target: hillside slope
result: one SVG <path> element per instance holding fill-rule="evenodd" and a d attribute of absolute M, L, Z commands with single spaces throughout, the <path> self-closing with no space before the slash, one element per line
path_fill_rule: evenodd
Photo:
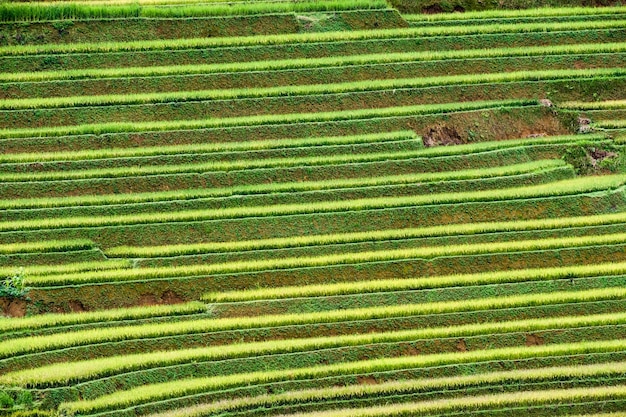
<path fill-rule="evenodd" d="M 397 2 L 349 0 L 295 1 L 79 0 L 68 2 L 0 2 L 0 278 L 0 414 L 10 416 L 196 417 L 205 416 L 548 416 L 623 416 L 626 411 L 626 177 L 623 146 L 626 135 L 626 9 L 618 3 L 526 2 L 523 10 L 520 2 Z"/>

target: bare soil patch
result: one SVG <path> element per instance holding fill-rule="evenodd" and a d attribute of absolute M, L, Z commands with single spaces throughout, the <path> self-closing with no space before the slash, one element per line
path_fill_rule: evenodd
<path fill-rule="evenodd" d="M 442 124 L 438 124 L 426 128 L 425 133 L 422 135 L 424 146 L 428 147 L 457 145 L 467 143 L 463 139 L 458 131 L 453 127 Z"/>
<path fill-rule="evenodd" d="M 0 300 L 0 308 L 2 311 L 2 315 L 10 317 L 24 317 L 26 314 L 27 306 L 27 302 L 22 299 L 12 298 L 8 298 L 2 297 Z"/>
<path fill-rule="evenodd" d="M 544 345 L 544 338 L 540 336 L 533 334 L 530 334 L 526 335 L 526 346 L 535 346 Z"/>

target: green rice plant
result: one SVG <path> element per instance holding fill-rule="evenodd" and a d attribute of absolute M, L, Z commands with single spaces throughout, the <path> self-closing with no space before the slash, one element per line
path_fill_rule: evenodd
<path fill-rule="evenodd" d="M 626 43 L 618 42 L 614 43 L 538 46 L 503 48 L 434 51 L 355 55 L 349 56 L 334 56 L 321 58 L 291 59 L 228 63 L 167 66 L 104 68 L 12 73 L 0 73 L 0 82 L 26 82 L 56 80 L 65 80 L 162 76 L 266 71 L 336 67 L 428 61 L 527 56 L 573 55 L 609 53 L 620 53 L 626 51 Z"/>
<path fill-rule="evenodd" d="M 96 248 L 95 244 L 93 241 L 86 239 L 75 239 L 73 240 L 57 240 L 33 242 L 18 243 L 4 244 L 0 244 L 0 255 L 7 255 L 29 253 L 61 252 L 92 249 Z"/>
<path fill-rule="evenodd" d="M 173 7 L 160 7 L 136 4 L 129 5 L 111 4 L 87 4 L 75 2 L 33 3 L 0 3 L 0 22 L 16 22 L 88 19 L 102 19 L 155 18 L 174 18 L 228 16 L 238 16 L 258 14 L 322 12 L 333 11 L 367 9 L 381 9 L 388 8 L 387 2 L 383 0 L 324 0 L 306 1 L 294 2 L 252 2 L 225 4 L 220 3 L 199 5 L 185 5 Z"/>
<path fill-rule="evenodd" d="M 229 274 L 300 268 L 323 267 L 334 265 L 358 264 L 373 262 L 386 262 L 411 259 L 431 259 L 444 256 L 474 256 L 484 254 L 522 252 L 527 251 L 558 250 L 568 248 L 591 246 L 622 245 L 626 243 L 626 233 L 604 235 L 503 242 L 494 242 L 474 244 L 453 245 L 438 247 L 423 247 L 408 249 L 398 249 L 328 255 L 313 257 L 297 257 L 277 259 L 226 262 L 206 265 L 189 265 L 169 267 L 155 267 L 72 273 L 65 274 L 27 275 L 26 282 L 34 287 L 63 286 L 77 284 L 129 281 L 142 281 L 169 278 L 179 278 L 205 276 L 219 274 Z"/>
<path fill-rule="evenodd" d="M 614 213 L 590 216 L 550 219 L 522 220 L 517 221 L 445 225 L 417 228 L 383 230 L 323 235 L 297 236 L 282 238 L 261 239 L 257 240 L 171 245 L 143 247 L 131 247 L 127 246 L 111 248 L 105 251 L 106 255 L 112 257 L 128 257 L 143 258 L 179 256 L 212 253 L 246 251 L 338 244 L 408 239 L 432 237 L 470 235 L 486 233 L 537 230 L 545 230 L 578 227 L 585 227 L 626 223 L 626 213 Z"/>
<path fill-rule="evenodd" d="M 340 153 L 333 155 L 246 159 L 238 159 L 230 161 L 216 161 L 175 165 L 154 165 L 88 169 L 65 171 L 47 171 L 36 173 L 25 172 L 15 173 L 0 173 L 0 182 L 24 182 L 69 180 L 103 178 L 123 178 L 154 175 L 164 175 L 228 171 L 236 171 L 249 169 L 280 168 L 308 166 L 320 166 L 392 160 L 401 160 L 412 159 L 423 155 L 422 149 L 416 149 L 391 152 L 356 153 L 352 152 L 344 154 Z"/>
<path fill-rule="evenodd" d="M 350 362 L 286 370 L 277 370 L 203 378 L 187 379 L 164 383 L 154 384 L 117 392 L 90 400 L 72 402 L 61 404 L 58 411 L 70 415 L 92 413 L 112 409 L 125 408 L 144 403 L 163 400 L 233 387 L 281 381 L 309 379 L 338 375 L 371 373 L 395 370 L 441 366 L 452 364 L 481 362 L 501 360 L 518 360 L 530 358 L 620 351 L 626 349 L 626 341 L 620 340 L 596 342 L 581 342 L 577 343 L 524 347 L 506 348 L 402 357 Z"/>
<path fill-rule="evenodd" d="M 64 3 L 76 3 L 92 5 L 102 4 L 109 5 L 130 4 L 153 5 L 157 5 L 170 6 L 180 4 L 196 4 L 197 0 L 58 0 L 39 0 L 47 3 L 52 2 L 57 3 L 60 1 Z M 266 3 L 270 1 L 270 0 L 208 0 L 210 1 L 203 1 L 203 4 L 225 4 Z M 294 0 L 271 0 L 274 2 L 291 2 Z"/>
<path fill-rule="evenodd" d="M 21 182 L 67 180 L 99 178 L 113 178 L 152 175 L 163 175 L 243 170 L 248 169 L 280 168 L 310 166 L 321 166 L 395 160 L 395 161 L 408 159 L 451 156 L 538 145 L 561 144 L 573 145 L 604 140 L 602 135 L 584 136 L 567 136 L 534 140 L 482 142 L 452 147 L 440 147 L 393 151 L 389 151 L 365 153 L 338 153 L 333 155 L 288 157 L 247 159 L 243 156 L 236 160 L 167 165 L 151 165 L 140 167 L 135 166 L 110 168 L 82 169 L 57 171 L 6 173 L 0 173 L 0 182 Z M 267 188 L 268 184 L 249 185 L 250 189 Z M 372 179 L 361 179 L 357 181 L 384 183 L 384 181 Z M 423 179 L 427 181 L 428 175 L 435 175 L 439 176 L 444 174 L 423 173 Z M 228 191 L 221 190 L 216 193 L 228 193 Z M 310 187 L 314 188 L 313 182 L 308 182 Z M 246 192 L 244 186 L 240 186 L 242 192 Z M 290 187 L 283 184 L 275 187 Z M 455 174 L 448 174 L 452 180 Z M 308 186 L 297 186 L 294 188 L 304 188 Z M 7 200 L 7 204 L 14 204 Z"/>
<path fill-rule="evenodd" d="M 35 265 L 22 267 L 24 275 L 34 274 L 33 275 L 61 274 L 66 274 L 84 271 L 112 270 L 131 267 L 131 262 L 127 260 L 107 260 L 109 261 L 84 262 L 54 265 Z M 7 276 L 14 273 L 15 269 L 11 267 L 0 267 L 0 276 Z"/>
<path fill-rule="evenodd" d="M 262 125 L 351 120 L 433 114 L 439 114 L 496 108 L 508 108 L 538 106 L 537 100 L 500 100 L 496 101 L 461 102 L 457 103 L 422 105 L 369 109 L 352 110 L 332 112 L 320 112 L 236 117 L 226 118 L 151 122 L 125 123 L 118 122 L 70 126 L 63 126 L 44 128 L 4 129 L 0 131 L 0 139 L 32 137 L 53 137 L 60 136 L 130 132 L 183 130 L 243 126 L 258 126 Z"/>
<path fill-rule="evenodd" d="M 383 343 L 396 343 L 424 339 L 433 339 L 507 333 L 529 332 L 553 329 L 578 328 L 582 327 L 620 325 L 626 323 L 626 313 L 613 313 L 584 316 L 562 317 L 499 322 L 493 322 L 421 329 L 373 333 L 251 342 L 189 349 L 124 355 L 72 362 L 64 362 L 20 371 L 10 372 L 0 376 L 0 385 L 31 387 L 46 387 L 63 385 L 132 371 L 186 363 L 219 360 L 344 347 L 359 346 Z M 0 357 L 5 358 L 40 351 L 46 351 L 85 344 L 86 340 L 77 339 L 78 332 L 17 339 L 0 342 Z M 162 337 L 172 333 L 160 332 L 152 337 Z M 102 334 L 108 332 L 111 328 L 101 329 Z M 181 332 L 178 328 L 175 334 L 193 334 Z M 177 323 L 183 328 L 188 322 Z M 100 341 L 107 340 L 100 334 Z M 621 341 L 620 346 L 624 346 L 625 341 Z"/>
<path fill-rule="evenodd" d="M 622 77 L 626 75 L 626 68 L 597 68 L 595 69 L 581 69 L 523 71 L 500 73 L 475 74 L 425 77 L 405 79 L 391 79 L 356 81 L 352 82 L 254 88 L 222 89 L 198 91 L 186 91 L 117 95 L 82 96 L 66 97 L 11 99 L 0 100 L 0 109 L 9 110 L 121 105 L 165 103 L 177 102 L 256 98 L 329 94 L 402 89 L 421 88 L 436 86 L 502 83 L 532 81 L 583 79 Z"/>
<path fill-rule="evenodd" d="M 508 200 L 571 195 L 620 189 L 624 185 L 625 176 L 617 174 L 591 178 L 585 177 L 526 187 L 470 192 L 448 193 L 402 197 L 359 199 L 343 201 L 325 201 L 313 203 L 242 207 L 219 209 L 185 211 L 169 213 L 147 213 L 118 216 L 86 217 L 68 217 L 0 222 L 0 231 L 16 231 L 78 227 L 93 227 L 132 224 L 175 222 L 253 217 L 278 216 L 296 214 L 321 213 L 388 208 L 483 201 L 504 201 Z"/>
<path fill-rule="evenodd" d="M 93 206 L 116 204 L 126 204 L 178 200 L 188 200 L 212 197 L 224 197 L 238 195 L 247 195 L 286 192 L 294 192 L 396 184 L 406 184 L 426 182 L 463 180 L 500 177 L 535 172 L 544 172 L 568 166 L 561 160 L 542 160 L 533 162 L 493 168 L 446 171 L 439 173 L 428 173 L 345 179 L 328 180 L 324 181 L 308 181 L 288 183 L 254 184 L 220 188 L 210 188 L 156 192 L 60 197 L 0 200 L 0 208 L 9 209 L 47 208 L 58 207 Z"/>
<path fill-rule="evenodd" d="M 410 140 L 422 140 L 413 130 L 402 131 L 357 135 L 329 137 L 295 138 L 238 142 L 212 143 L 197 143 L 178 145 L 170 145 L 146 147 L 112 148 L 42 153 L 30 153 L 6 154 L 0 155 L 0 163 L 18 163 L 56 161 L 77 161 L 114 158 L 124 158 L 169 155 L 191 153 L 198 154 L 202 153 L 237 152 L 314 147 L 319 146 L 355 144 Z"/>
<path fill-rule="evenodd" d="M 60 0 L 64 3 L 68 4 L 73 3 L 77 3 L 91 5 L 96 5 L 100 4 L 109 5 L 136 4 L 145 5 L 155 5 L 170 6 L 182 4 L 197 4 L 197 0 Z M 270 0 L 209 0 L 211 1 L 204 1 L 203 4 L 211 5 L 216 4 L 235 4 L 266 3 L 270 1 Z M 294 0 L 271 0 L 271 2 L 291 2 Z M 56 0 L 51 0 L 55 3 L 59 2 Z M 48 3 L 48 0 L 44 0 L 42 1 Z"/>
<path fill-rule="evenodd" d="M 310 297 L 325 297 L 341 295 L 414 290 L 451 287 L 537 281 L 542 281 L 626 274 L 626 263 L 609 263 L 607 264 L 582 265 L 546 268 L 523 269 L 510 271 L 492 271 L 484 273 L 412 278 L 400 278 L 354 282 L 336 283 L 329 283 L 314 285 L 267 288 L 206 294 L 202 299 L 208 302 L 233 302 Z"/>
<path fill-rule="evenodd" d="M 615 7 L 548 7 L 514 10 L 497 10 L 469 11 L 462 14 L 454 13 L 418 14 L 403 14 L 403 18 L 410 22 L 436 22 L 473 20 L 488 19 L 500 19 L 530 17 L 557 17 L 605 15 L 620 15 L 626 13 L 626 7 Z"/>
<path fill-rule="evenodd" d="M 609 386 L 527 391 L 449 398 L 419 402 L 399 403 L 394 404 L 359 408 L 343 408 L 324 411 L 285 414 L 281 416 L 306 417 L 369 417 L 429 415 L 436 412 L 442 413 L 446 412 L 459 411 L 483 410 L 487 408 L 494 409 L 502 409 L 510 407 L 527 407 L 539 405 L 543 406 L 584 402 L 601 402 L 626 398 L 626 385 Z"/>
<path fill-rule="evenodd" d="M 171 410 L 156 414 L 151 414 L 150 417 L 198 417 L 216 414 L 222 412 L 229 412 L 256 407 L 272 408 L 278 406 L 328 401 L 335 401 L 356 400 L 376 396 L 396 396 L 414 393 L 445 390 L 455 390 L 486 385 L 502 385 L 514 383 L 518 384 L 528 382 L 559 381 L 586 378 L 602 378 L 626 373 L 626 362 L 613 362 L 590 365 L 553 367 L 534 369 L 527 369 L 484 373 L 476 375 L 463 375 L 428 379 L 391 381 L 374 384 L 364 384 L 292 391 L 288 391 L 276 394 L 268 394 L 251 397 L 243 397 Z"/>
<path fill-rule="evenodd" d="M 626 100 L 607 100 L 609 101 L 589 102 L 572 101 L 560 103 L 558 107 L 570 110 L 607 110 L 626 109 Z"/>
<path fill-rule="evenodd" d="M 193 334 L 248 329 L 327 323 L 333 323 L 450 313 L 513 308 L 519 307 L 602 301 L 623 299 L 626 295 L 626 289 L 618 287 L 592 290 L 477 299 L 464 302 L 458 301 L 351 309 L 309 313 L 304 314 L 300 313 L 264 316 L 190 320 L 183 323 L 153 323 L 145 325 L 110 327 L 103 329 L 73 330 L 71 334 L 63 333 L 15 339 L 0 343 L 0 351 L 2 355 L 19 354 L 100 343 L 186 334 Z M 105 321 L 117 317 L 143 317 L 148 312 L 158 314 L 193 311 L 203 308 L 198 304 L 189 304 L 179 309 L 160 307 L 134 311 L 130 309 L 109 312 L 87 313 L 83 315 L 70 315 L 66 318 L 60 318 L 56 315 L 42 317 L 42 324 L 33 326 L 47 327 L 47 323 L 93 322 L 91 316 Z M 83 320 L 72 316 L 85 316 Z M 25 320 L 35 322 L 34 318 Z M 9 329 L 13 328 L 7 323 Z"/>
<path fill-rule="evenodd" d="M 38 173 L 20 172 L 0 173 L 0 182 L 24 182 L 87 179 L 94 178 L 114 178 L 153 175 L 166 175 L 192 173 L 235 171 L 250 169 L 258 169 L 337 165 L 394 160 L 403 160 L 421 158 L 462 155 L 478 152 L 484 152 L 497 149 L 516 148 L 516 143 L 502 145 L 485 142 L 483 146 L 473 145 L 461 146 L 457 149 L 447 151 L 429 150 L 442 148 L 418 149 L 364 153 L 337 153 L 333 155 L 327 155 L 245 159 L 246 158 L 223 161 L 215 161 L 174 165 L 151 165 L 140 167 L 101 168 L 63 171 L 46 171 Z M 574 138 L 572 142 L 545 142 L 545 144 L 564 143 L 573 145 L 582 142 L 589 143 L 593 141 Z M 363 178 L 358 181 L 384 183 L 383 181 Z M 257 187 L 268 187 L 267 183 L 250 185 L 253 189 Z M 424 180 L 429 175 L 433 176 L 442 174 L 425 173 Z M 315 183 L 329 182 L 334 180 L 316 181 Z M 315 187 L 314 182 L 309 182 L 309 187 Z M 216 192 L 223 193 L 228 191 L 221 190 Z"/>
<path fill-rule="evenodd" d="M 0 332 L 12 332 L 28 330 L 35 330 L 54 327 L 93 323 L 127 320 L 135 320 L 145 318 L 186 315 L 207 312 L 207 306 L 201 302 L 196 301 L 187 303 L 170 305 L 149 306 L 134 307 L 90 312 L 66 314 L 46 314 L 22 318 L 0 318 Z"/>
<path fill-rule="evenodd" d="M 195 49 L 219 47 L 230 47 L 260 45 L 274 45 L 344 41 L 351 41 L 385 39 L 468 35 L 492 33 L 523 33 L 589 30 L 622 29 L 626 24 L 625 20 L 613 20 L 600 19 L 592 21 L 545 23 L 466 25 L 420 28 L 411 28 L 326 32 L 287 34 L 260 36 L 247 36 L 220 38 L 206 38 L 142 41 L 60 44 L 34 45 L 15 45 L 0 47 L 0 56 L 9 56 L 39 54 L 61 54 L 72 53 L 165 50 Z"/>
<path fill-rule="evenodd" d="M 622 129 L 626 128 L 626 120 L 601 120 L 593 123 L 594 128 L 595 127 L 607 129 Z"/>

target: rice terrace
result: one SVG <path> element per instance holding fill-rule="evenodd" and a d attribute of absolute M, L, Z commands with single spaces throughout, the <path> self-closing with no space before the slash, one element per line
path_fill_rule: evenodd
<path fill-rule="evenodd" d="M 626 1 L 605 0 L 0 0 L 0 417 L 396 417 L 419 416 L 494 417 L 626 417 Z"/>

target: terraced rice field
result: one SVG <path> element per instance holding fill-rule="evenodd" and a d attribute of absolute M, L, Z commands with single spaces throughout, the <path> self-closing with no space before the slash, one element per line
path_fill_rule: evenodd
<path fill-rule="evenodd" d="M 626 408 L 626 8 L 615 2 L 537 1 L 476 2 L 325 0 L 319 1 L 70 0 L 0 3 L 0 310 L 0 415 L 15 417 L 88 416 L 113 417 L 290 416 L 306 417 L 443 416 L 625 416 Z"/>

